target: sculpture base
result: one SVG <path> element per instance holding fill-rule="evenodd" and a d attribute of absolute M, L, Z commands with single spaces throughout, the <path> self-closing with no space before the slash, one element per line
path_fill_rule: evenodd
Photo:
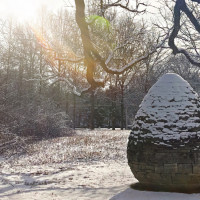
<path fill-rule="evenodd" d="M 169 192 L 184 193 L 189 194 L 196 193 L 200 193 L 200 185 L 169 185 L 158 185 L 160 184 L 154 185 L 146 184 L 142 184 L 138 182 L 131 185 L 132 190 L 133 189 L 143 191 L 161 192 Z"/>
<path fill-rule="evenodd" d="M 171 188 L 175 188 L 175 190 L 179 190 L 179 188 L 185 190 L 198 190 L 200 187 L 200 149 L 192 149 L 190 145 L 173 149 L 169 147 L 158 146 L 153 144 L 143 144 L 141 145 L 131 146 L 128 149 L 128 163 L 131 170 L 135 177 L 141 184 L 149 186 L 153 185 L 154 186 L 163 188 L 164 187 Z"/>

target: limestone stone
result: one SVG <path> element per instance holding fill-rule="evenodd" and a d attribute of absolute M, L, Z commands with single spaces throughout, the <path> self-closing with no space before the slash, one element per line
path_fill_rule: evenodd
<path fill-rule="evenodd" d="M 192 174 L 193 172 L 193 165 L 191 164 L 178 164 L 178 171 L 177 169 L 178 173 L 185 173 Z"/>
<path fill-rule="evenodd" d="M 200 174 L 200 164 L 193 164 L 193 173 L 196 174 Z"/>
<path fill-rule="evenodd" d="M 177 163 L 172 163 L 174 164 L 164 164 L 164 171 L 163 172 L 168 174 L 169 173 L 177 173 L 178 170 Z"/>
<path fill-rule="evenodd" d="M 194 188 L 200 188 L 200 115 L 200 107 L 199 98 L 196 92 L 192 88 L 189 83 L 176 74 L 166 74 L 155 83 L 144 98 L 136 115 L 133 127 L 128 142 L 127 153 L 128 163 L 133 173 L 140 183 L 148 186 L 152 186 L 162 188 L 177 188 L 181 189 Z"/>

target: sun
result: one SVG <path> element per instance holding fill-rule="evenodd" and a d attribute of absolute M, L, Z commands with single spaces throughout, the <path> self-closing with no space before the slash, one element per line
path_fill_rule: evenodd
<path fill-rule="evenodd" d="M 10 16 L 15 18 L 16 19 L 21 21 L 22 22 L 30 21 L 36 18 L 41 7 L 44 6 L 50 10 L 54 11 L 64 6 L 63 5 L 64 0 L 0 0 L 0 17 L 5 17 Z"/>
<path fill-rule="evenodd" d="M 28 21 L 32 19 L 33 19 L 37 12 L 38 5 L 38 1 L 34 0 L 1 0 L 0 3 L 0 11 L 2 16 L 11 16 L 17 19 L 17 20 L 24 21 Z"/>
<path fill-rule="evenodd" d="M 47 8 L 50 11 L 54 11 L 52 12 L 59 10 L 59 9 L 64 7 L 65 3 L 65 1 L 63 0 L 0 0 L 0 18 L 10 16 L 22 22 L 29 22 L 32 20 L 36 19 L 39 11 L 43 6 Z"/>

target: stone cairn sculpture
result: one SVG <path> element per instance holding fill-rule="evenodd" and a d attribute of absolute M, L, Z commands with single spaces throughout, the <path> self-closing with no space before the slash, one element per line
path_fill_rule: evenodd
<path fill-rule="evenodd" d="M 133 127 L 129 137 L 127 151 L 128 163 L 134 175 L 138 180 L 140 184 L 146 187 L 150 187 L 168 190 L 200 190 L 200 118 L 199 116 L 200 112 L 199 99 L 197 94 L 192 88 L 189 83 L 177 74 L 169 73 L 161 77 L 152 87 L 144 98 L 136 115 Z"/>

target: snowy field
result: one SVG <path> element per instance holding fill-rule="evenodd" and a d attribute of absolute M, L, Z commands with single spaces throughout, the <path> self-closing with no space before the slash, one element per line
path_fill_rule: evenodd
<path fill-rule="evenodd" d="M 117 131 L 99 129 L 94 131 L 84 130 L 78 130 L 75 136 L 69 137 L 58 138 L 39 142 L 28 146 L 28 153 L 19 156 L 15 155 L 7 157 L 0 157 L 0 200 L 92 200 L 144 200 L 200 200 L 200 194 L 186 194 L 137 191 L 129 188 L 130 184 L 136 182 L 127 164 L 126 155 L 126 147 L 128 136 L 130 131 L 126 131 L 116 130 Z"/>
<path fill-rule="evenodd" d="M 135 180 L 130 171 L 126 159 L 126 145 L 128 137 L 130 131 L 123 131 L 117 130 L 115 131 L 102 129 L 93 131 L 85 130 L 78 130 L 75 136 L 59 138 L 43 141 L 30 145 L 27 154 L 16 156 L 16 155 L 6 159 L 1 156 L 0 173 L 0 200 L 58 200 L 62 199 L 71 200 L 89 200 L 93 199 L 98 200 L 102 200 L 109 199 L 116 194 L 126 189 Z"/>

